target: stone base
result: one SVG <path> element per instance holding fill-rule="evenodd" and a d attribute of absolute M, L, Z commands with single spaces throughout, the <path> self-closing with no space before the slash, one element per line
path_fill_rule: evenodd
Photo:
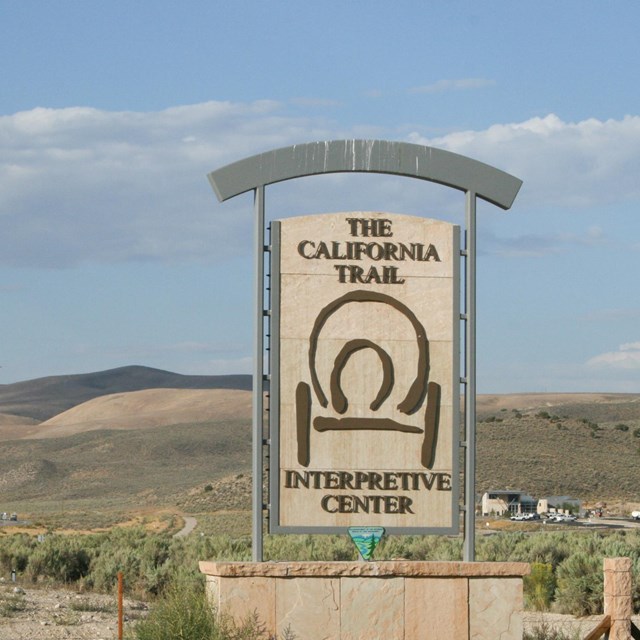
<path fill-rule="evenodd" d="M 300 562 L 230 563 L 200 562 L 200 569 L 207 577 L 207 595 L 213 607 L 240 622 L 255 612 L 268 634 L 283 638 L 287 630 L 298 640 L 426 640 L 522 640 L 523 576 L 529 573 L 529 565 L 524 563 L 482 563 L 386 561 L 382 562 Z"/>

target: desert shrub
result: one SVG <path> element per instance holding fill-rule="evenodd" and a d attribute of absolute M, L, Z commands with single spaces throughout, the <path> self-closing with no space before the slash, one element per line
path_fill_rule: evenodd
<path fill-rule="evenodd" d="M 172 586 L 162 599 L 155 604 L 147 618 L 138 622 L 128 637 L 132 640 L 251 640 L 263 637 L 263 630 L 256 617 L 248 618 L 242 625 L 236 625 L 229 620 L 217 621 L 215 613 L 206 599 L 203 588 L 191 582 L 187 582 Z"/>
<path fill-rule="evenodd" d="M 24 594 L 4 593 L 0 593 L 0 617 L 11 617 L 17 613 L 25 610 L 27 606 L 26 600 Z"/>
<path fill-rule="evenodd" d="M 550 419 L 551 416 L 550 415 L 547 411 L 541 411 L 536 414 L 536 417 L 544 419 Z"/>
<path fill-rule="evenodd" d="M 265 539 L 265 557 L 271 560 L 329 561 L 350 560 L 356 560 L 358 556 L 356 546 L 346 536 L 321 536 L 302 535 L 298 536 L 270 536 Z"/>
<path fill-rule="evenodd" d="M 524 556 L 528 562 L 544 564 L 548 564 L 555 568 L 572 553 L 568 535 L 563 532 L 554 532 L 528 536 L 521 546 Z"/>
<path fill-rule="evenodd" d="M 640 437 L 640 428 L 636 428 L 635 430 L 634 428 L 633 435 L 635 437 Z"/>
<path fill-rule="evenodd" d="M 435 536 L 431 537 L 425 536 L 417 536 L 412 539 L 412 543 L 410 549 L 409 559 L 418 560 L 440 560 L 447 561 L 460 560 L 462 556 L 462 540 L 448 538 L 441 536 Z"/>
<path fill-rule="evenodd" d="M 603 584 L 602 557 L 588 554 L 580 551 L 572 555 L 561 563 L 557 570 L 557 581 L 556 604 L 559 612 L 580 616 L 597 614 L 602 612 L 603 604 Z"/>
<path fill-rule="evenodd" d="M 29 559 L 36 545 L 35 538 L 29 536 L 25 534 L 18 534 L 3 538 L 0 548 L 0 570 L 7 575 L 13 570 L 22 573 L 26 569 Z"/>
<path fill-rule="evenodd" d="M 530 575 L 524 577 L 524 589 L 525 605 L 527 609 L 539 611 L 544 611 L 548 610 L 552 602 L 556 586 L 556 582 L 552 564 L 540 563 L 531 563 L 531 571 Z"/>
<path fill-rule="evenodd" d="M 526 631 L 523 636 L 523 640 L 579 640 L 578 632 L 568 633 L 560 629 L 556 629 L 547 622 L 543 621 L 542 622 L 529 631 Z"/>
<path fill-rule="evenodd" d="M 91 557 L 78 538 L 51 536 L 37 546 L 29 558 L 26 571 L 33 581 L 44 578 L 58 582 L 67 583 L 74 582 L 88 575 L 90 568 Z"/>
<path fill-rule="evenodd" d="M 629 426 L 625 424 L 619 423 L 621 424 L 616 424 L 614 428 L 617 430 L 621 431 L 626 432 L 629 430 Z"/>
<path fill-rule="evenodd" d="M 523 551 L 522 545 L 527 535 L 519 531 L 513 533 L 502 533 L 488 537 L 482 540 L 481 544 L 477 545 L 477 552 L 478 560 L 491 562 L 510 561 L 526 561 L 526 555 Z"/>
<path fill-rule="evenodd" d="M 179 564 L 178 560 L 173 563 L 172 540 L 168 534 L 149 534 L 142 528 L 113 529 L 109 534 L 94 535 L 95 551 L 91 565 L 91 573 L 87 580 L 88 585 L 100 591 L 109 592 L 113 591 L 117 583 L 117 573 L 123 571 L 129 590 L 141 596 L 159 595 L 169 583 L 172 572 Z M 197 571 L 197 562 L 193 561 L 193 566 L 188 563 L 193 571 Z M 182 564 L 187 562 L 181 559 Z"/>

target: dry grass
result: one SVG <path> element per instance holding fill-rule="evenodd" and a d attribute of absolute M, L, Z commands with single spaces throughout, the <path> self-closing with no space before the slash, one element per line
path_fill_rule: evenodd
<path fill-rule="evenodd" d="M 504 407 L 496 400 L 493 405 L 479 403 L 477 486 L 479 491 L 500 488 L 522 489 L 537 497 L 548 495 L 573 495 L 584 500 L 633 501 L 638 499 L 637 489 L 640 484 L 640 420 L 640 396 L 616 394 L 556 394 L 552 404 L 548 393 L 534 399 L 543 401 L 535 405 L 533 396 L 506 397 L 516 407 Z"/>
<path fill-rule="evenodd" d="M 215 420 L 249 420 L 251 415 L 251 392 L 236 390 L 210 390 L 152 389 L 99 397 L 72 408 L 42 423 L 37 432 L 26 437 L 31 439 L 64 437 L 93 430 L 108 429 L 124 430 L 150 428 L 178 424 L 200 423 Z"/>

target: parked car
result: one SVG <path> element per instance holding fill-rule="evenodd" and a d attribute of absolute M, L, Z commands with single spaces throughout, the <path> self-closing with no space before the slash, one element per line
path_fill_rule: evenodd
<path fill-rule="evenodd" d="M 577 520 L 577 516 L 570 514 L 554 514 L 550 516 L 544 522 L 551 523 L 565 523 L 572 522 Z"/>
<path fill-rule="evenodd" d="M 561 516 L 557 514 L 551 514 L 543 521 L 546 523 L 558 523 L 563 522 L 563 520 Z"/>
<path fill-rule="evenodd" d="M 13 521 L 17 521 L 18 519 L 18 517 L 16 513 L 12 513 L 10 517 L 10 520 Z"/>

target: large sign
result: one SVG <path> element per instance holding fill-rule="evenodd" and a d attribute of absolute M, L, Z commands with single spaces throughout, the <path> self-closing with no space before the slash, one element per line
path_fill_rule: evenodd
<path fill-rule="evenodd" d="M 437 220 L 375 212 L 359 212 L 306 216 L 272 222 L 271 430 L 270 525 L 271 532 L 343 532 L 351 526 L 381 526 L 391 533 L 458 533 L 459 512 L 459 300 L 459 227 Z"/>

